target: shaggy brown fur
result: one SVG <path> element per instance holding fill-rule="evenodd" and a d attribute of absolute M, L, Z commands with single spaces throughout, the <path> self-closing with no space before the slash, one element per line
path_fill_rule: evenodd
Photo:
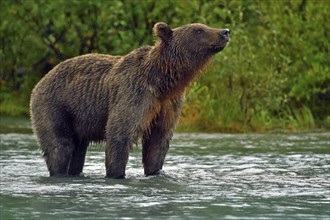
<path fill-rule="evenodd" d="M 64 176 L 79 175 L 82 171 L 88 144 L 92 141 L 106 141 L 106 176 L 112 178 L 124 178 L 129 154 L 129 148 L 141 137 L 143 148 L 143 162 L 145 175 L 157 174 L 162 168 L 164 161 L 175 126 L 179 118 L 184 92 L 188 85 L 199 75 L 200 71 L 208 62 L 212 56 L 224 48 L 229 40 L 229 30 L 211 28 L 202 24 L 188 24 L 172 30 L 166 23 L 157 23 L 154 28 L 154 33 L 159 39 L 154 46 L 147 46 L 139 48 L 124 56 L 115 56 L 96 54 L 90 54 L 81 56 L 64 61 L 51 70 L 36 86 L 32 93 L 31 102 L 31 116 L 33 128 L 46 161 L 50 176 Z"/>

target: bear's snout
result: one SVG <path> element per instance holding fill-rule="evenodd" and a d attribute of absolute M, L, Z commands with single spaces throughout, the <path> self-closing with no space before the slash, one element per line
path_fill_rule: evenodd
<path fill-rule="evenodd" d="M 220 35 L 226 40 L 228 41 L 230 36 L 230 30 L 228 29 L 221 29 L 220 31 Z"/>

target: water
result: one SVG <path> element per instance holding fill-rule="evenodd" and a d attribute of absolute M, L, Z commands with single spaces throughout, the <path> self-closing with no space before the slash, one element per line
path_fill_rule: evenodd
<path fill-rule="evenodd" d="M 130 155 L 127 171 L 127 180 L 113 180 L 105 179 L 104 154 L 102 146 L 95 146 L 89 149 L 84 170 L 85 177 L 75 178 L 49 178 L 46 166 L 37 148 L 33 134 L 25 133 L 0 133 L 0 175 L 1 181 L 0 190 L 0 219 L 330 219 L 330 133 L 270 134 L 229 135 L 225 134 L 176 134 L 174 138 L 164 166 L 165 173 L 156 177 L 144 177 L 141 161 L 141 146 L 135 147 Z"/>

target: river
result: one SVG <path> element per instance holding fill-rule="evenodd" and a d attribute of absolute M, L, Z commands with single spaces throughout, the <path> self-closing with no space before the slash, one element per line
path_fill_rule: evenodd
<path fill-rule="evenodd" d="M 278 134 L 199 134 L 175 133 L 165 162 L 163 175 L 153 177 L 144 177 L 142 168 L 141 145 L 135 146 L 130 155 L 127 170 L 127 180 L 114 180 L 105 178 L 104 155 L 104 147 L 95 145 L 89 148 L 84 169 L 84 177 L 68 178 L 50 178 L 44 161 L 38 149 L 34 136 L 29 132 L 28 123 L 23 120 L 13 124 L 9 129 L 1 129 L 0 140 L 0 219 L 197 219 L 330 219 L 330 132 Z"/>

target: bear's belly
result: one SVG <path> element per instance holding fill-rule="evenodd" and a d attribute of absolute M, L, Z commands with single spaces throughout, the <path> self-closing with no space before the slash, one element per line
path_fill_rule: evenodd
<path fill-rule="evenodd" d="M 94 141 L 101 141 L 105 139 L 105 134 L 107 118 L 106 115 L 90 115 L 86 114 L 86 117 L 78 117 L 74 120 L 73 121 L 73 125 L 75 133 L 81 140 Z"/>

